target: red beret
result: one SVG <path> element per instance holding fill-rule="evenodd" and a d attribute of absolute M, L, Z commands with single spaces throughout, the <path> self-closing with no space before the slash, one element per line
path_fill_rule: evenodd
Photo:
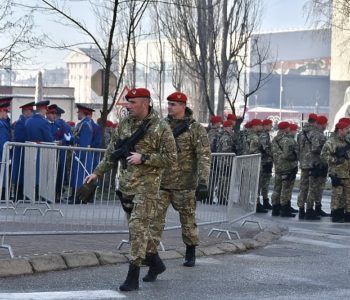
<path fill-rule="evenodd" d="M 235 121 L 237 118 L 235 114 L 228 114 L 227 116 L 227 120 L 230 120 Z"/>
<path fill-rule="evenodd" d="M 210 122 L 213 124 L 217 123 L 221 123 L 222 121 L 222 120 L 221 116 L 220 116 L 215 115 L 211 117 Z"/>
<path fill-rule="evenodd" d="M 126 96 L 125 97 L 128 101 L 128 99 L 137 98 L 150 98 L 150 91 L 148 89 L 144 88 L 135 88 L 130 90 L 129 90 Z"/>
<path fill-rule="evenodd" d="M 251 128 L 251 122 L 249 121 L 243 126 L 246 128 Z"/>
<path fill-rule="evenodd" d="M 296 124 L 290 124 L 289 128 L 290 128 L 291 131 L 296 131 L 298 129 L 298 125 Z"/>
<path fill-rule="evenodd" d="M 75 126 L 75 122 L 73 121 L 67 121 L 66 123 L 70 126 L 72 127 Z"/>
<path fill-rule="evenodd" d="M 114 125 L 112 121 L 108 120 L 107 119 L 105 124 L 107 128 L 113 128 L 113 124 Z"/>
<path fill-rule="evenodd" d="M 318 116 L 316 116 L 318 115 L 314 113 L 310 113 L 308 117 L 309 120 L 312 120 L 317 121 Z"/>
<path fill-rule="evenodd" d="M 186 103 L 187 99 L 187 96 L 183 93 L 179 92 L 175 92 L 171 94 L 167 97 L 168 102 L 169 101 L 172 101 Z"/>
<path fill-rule="evenodd" d="M 350 118 L 344 118 L 346 117 L 339 119 L 340 120 L 337 122 L 341 123 L 339 122 L 344 122 L 350 124 Z"/>
<path fill-rule="evenodd" d="M 227 120 L 223 122 L 223 127 L 229 127 L 233 125 L 233 124 L 232 120 Z"/>
<path fill-rule="evenodd" d="M 262 125 L 271 125 L 273 123 L 272 120 L 268 119 L 264 119 L 262 122 Z"/>
<path fill-rule="evenodd" d="M 323 125 L 324 125 L 328 123 L 328 121 L 327 117 L 323 116 L 318 116 L 317 121 L 318 124 Z"/>
<path fill-rule="evenodd" d="M 338 122 L 335 126 L 336 129 L 343 129 L 349 126 L 349 124 L 345 122 Z"/>
<path fill-rule="evenodd" d="M 259 119 L 254 119 L 250 121 L 250 123 L 252 127 L 255 126 L 261 126 L 262 125 L 262 121 Z"/>
<path fill-rule="evenodd" d="M 281 130 L 289 128 L 290 124 L 288 122 L 284 121 L 280 122 L 278 125 L 278 129 L 283 129 Z"/>

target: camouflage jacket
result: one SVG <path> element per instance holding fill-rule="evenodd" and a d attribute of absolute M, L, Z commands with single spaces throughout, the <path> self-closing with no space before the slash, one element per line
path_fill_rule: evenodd
<path fill-rule="evenodd" d="M 310 134 L 311 146 L 311 155 L 310 157 L 311 161 L 311 165 L 314 166 L 318 165 L 321 161 L 320 155 L 323 147 L 327 139 L 322 130 L 318 128 L 313 129 Z"/>
<path fill-rule="evenodd" d="M 339 158 L 335 155 L 337 147 L 345 147 L 347 144 L 344 137 L 341 137 L 337 134 L 332 135 L 326 142 L 323 147 L 320 155 L 322 160 L 328 163 L 329 173 L 331 175 L 335 175 L 339 178 L 350 178 L 350 160 L 343 157 Z M 350 158 L 350 152 L 348 149 L 347 154 Z"/>
<path fill-rule="evenodd" d="M 273 161 L 275 165 L 275 172 L 285 174 L 289 173 L 296 169 L 298 165 L 298 159 L 296 150 L 297 146 L 295 140 L 291 136 L 286 133 L 279 131 L 275 137 L 272 142 L 272 149 Z"/>
<path fill-rule="evenodd" d="M 247 150 L 248 152 L 244 154 L 259 154 L 260 152 L 260 148 L 259 135 L 258 133 L 254 131 L 250 131 L 247 137 Z"/>
<path fill-rule="evenodd" d="M 239 143 L 240 147 L 237 154 L 242 155 L 248 154 L 249 146 L 247 142 L 248 136 L 251 130 L 244 128 L 240 133 L 239 137 L 240 141 Z"/>
<path fill-rule="evenodd" d="M 224 130 L 218 142 L 217 152 L 222 153 L 236 153 L 237 155 L 238 138 L 235 132 L 231 132 Z"/>
<path fill-rule="evenodd" d="M 317 129 L 314 125 L 310 124 L 306 123 L 308 124 L 305 124 L 302 130 L 298 133 L 297 138 L 298 152 L 300 164 L 301 169 L 308 169 L 313 167 L 312 162 L 312 142 L 311 138 L 312 132 Z"/>
<path fill-rule="evenodd" d="M 161 179 L 161 188 L 166 189 L 187 190 L 196 189 L 198 183 L 208 184 L 211 159 L 211 155 L 207 133 L 203 126 L 192 118 L 192 111 L 188 108 L 186 108 L 185 115 L 185 119 L 175 119 L 169 116 L 165 119 L 172 129 L 173 129 L 180 125 L 185 121 L 189 122 L 189 129 L 175 138 L 178 152 L 177 164 L 176 162 L 173 167 L 165 170 Z"/>
<path fill-rule="evenodd" d="M 147 155 L 148 159 L 143 164 L 135 165 L 128 164 L 126 169 L 120 168 L 119 181 L 119 189 L 123 194 L 130 195 L 145 193 L 158 193 L 160 186 L 160 177 L 164 168 L 170 169 L 176 162 L 176 145 L 170 128 L 164 120 L 161 120 L 156 112 L 152 110 L 146 118 L 150 120 L 149 126 L 145 135 L 135 144 L 135 152 Z M 128 116 L 121 121 L 118 127 L 113 133 L 103 159 L 93 172 L 100 177 L 104 173 L 117 166 L 117 162 L 112 160 L 111 156 L 115 148 L 115 144 L 121 139 L 129 137 L 142 125 L 143 121 L 137 120 Z"/>
<path fill-rule="evenodd" d="M 223 132 L 221 128 L 220 128 L 213 127 L 208 130 L 208 136 L 210 147 L 210 149 L 212 153 L 218 152 L 217 149 L 218 142 Z"/>
<path fill-rule="evenodd" d="M 264 130 L 259 136 L 260 151 L 262 156 L 261 157 L 261 161 L 262 165 L 269 164 L 273 163 L 272 162 L 272 151 L 271 140 L 269 132 Z"/>

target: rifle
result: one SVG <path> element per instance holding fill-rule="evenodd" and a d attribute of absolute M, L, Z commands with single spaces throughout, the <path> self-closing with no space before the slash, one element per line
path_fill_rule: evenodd
<path fill-rule="evenodd" d="M 188 130 L 190 124 L 188 120 L 187 120 L 181 124 L 173 129 L 172 132 L 175 139 L 176 144 L 177 152 L 180 152 L 180 149 L 176 140 L 176 138 Z"/>
<path fill-rule="evenodd" d="M 150 119 L 146 119 L 142 124 L 131 136 L 123 139 L 120 139 L 115 145 L 115 149 L 112 153 L 111 155 L 112 159 L 116 161 L 120 161 L 122 164 L 122 168 L 125 169 L 127 168 L 127 163 L 126 159 L 129 155 L 130 157 L 130 152 L 134 152 L 135 150 L 134 148 L 136 144 L 145 134 L 149 126 Z"/>

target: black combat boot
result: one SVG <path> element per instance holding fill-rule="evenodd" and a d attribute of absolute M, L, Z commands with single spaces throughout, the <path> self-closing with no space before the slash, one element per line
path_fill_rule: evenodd
<path fill-rule="evenodd" d="M 130 291 L 137 290 L 139 287 L 139 281 L 140 267 L 130 263 L 128 272 L 127 277 L 123 284 L 119 286 L 119 289 L 122 291 Z"/>
<path fill-rule="evenodd" d="M 331 215 L 322 210 L 322 205 L 316 205 L 315 208 L 315 212 L 317 216 L 324 217 L 330 217 Z"/>
<path fill-rule="evenodd" d="M 272 208 L 272 214 L 270 215 L 275 216 L 279 216 L 280 214 L 280 204 L 275 204 L 277 205 L 273 205 Z"/>
<path fill-rule="evenodd" d="M 166 268 L 158 253 L 154 254 L 151 254 L 150 259 L 150 266 L 147 274 L 144 278 L 143 276 L 143 281 L 148 282 L 154 282 L 157 278 L 158 275 L 162 273 L 166 270 Z"/>
<path fill-rule="evenodd" d="M 280 212 L 280 216 L 283 217 L 295 217 L 295 213 L 294 215 L 290 210 L 290 206 L 287 204 L 288 205 L 281 206 Z"/>
<path fill-rule="evenodd" d="M 289 200 L 289 205 L 288 203 L 290 210 L 290 212 L 293 213 L 297 213 L 300 211 L 296 209 L 295 209 L 291 206 L 291 202 Z"/>
<path fill-rule="evenodd" d="M 256 213 L 266 213 L 269 211 L 266 209 L 264 209 L 263 205 L 259 202 L 257 202 L 256 211 Z"/>
<path fill-rule="evenodd" d="M 344 217 L 344 221 L 345 223 L 349 223 L 350 221 L 350 212 L 345 212 Z"/>
<path fill-rule="evenodd" d="M 316 215 L 315 210 L 314 212 L 313 208 L 310 208 L 306 210 L 305 219 L 306 220 L 320 220 L 320 217 Z"/>
<path fill-rule="evenodd" d="M 336 209 L 331 211 L 332 222 L 335 223 L 343 223 L 344 221 L 344 209 L 342 208 L 340 209 Z"/>
<path fill-rule="evenodd" d="M 153 257 L 153 253 L 147 253 L 145 258 L 142 263 L 142 265 L 149 266 L 151 265 L 152 257 Z"/>
<path fill-rule="evenodd" d="M 195 264 L 196 257 L 195 256 L 195 247 L 197 246 L 192 246 L 186 245 L 186 247 L 185 262 L 183 264 L 184 266 L 189 267 L 193 267 Z"/>
<path fill-rule="evenodd" d="M 273 209 L 272 208 L 272 206 L 269 202 L 269 198 L 265 198 L 267 199 L 263 199 L 263 208 L 269 210 Z"/>
<path fill-rule="evenodd" d="M 299 220 L 303 220 L 305 217 L 305 207 L 303 206 L 301 207 L 299 207 L 299 215 L 298 216 Z"/>

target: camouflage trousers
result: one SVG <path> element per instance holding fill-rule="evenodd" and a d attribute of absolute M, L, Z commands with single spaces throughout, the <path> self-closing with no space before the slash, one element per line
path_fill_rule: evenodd
<path fill-rule="evenodd" d="M 156 213 L 156 205 L 159 198 L 159 194 L 136 194 L 133 198 L 133 207 L 128 221 L 129 231 L 129 239 L 131 250 L 131 254 L 130 263 L 135 265 L 140 266 L 146 255 L 146 250 L 148 246 L 152 247 L 153 243 L 150 233 L 150 223 L 155 219 Z"/>
<path fill-rule="evenodd" d="M 336 209 L 343 208 L 344 208 L 346 212 L 350 212 L 350 179 L 340 179 L 340 183 L 342 184 L 336 187 L 332 187 L 331 205 L 331 209 L 332 211 Z"/>
<path fill-rule="evenodd" d="M 313 208 L 314 204 L 317 205 L 321 205 L 322 196 L 324 187 L 326 182 L 326 177 L 318 177 L 316 178 L 310 175 L 309 180 L 309 187 L 306 202 L 306 208 L 308 209 Z"/>
<path fill-rule="evenodd" d="M 310 169 L 301 169 L 300 182 L 300 187 L 299 194 L 297 199 L 297 203 L 298 207 L 304 207 L 307 200 L 308 195 L 309 191 L 309 175 Z"/>
<path fill-rule="evenodd" d="M 199 241 L 197 223 L 196 225 L 195 217 L 196 203 L 194 190 L 160 190 L 160 199 L 157 204 L 156 214 L 150 225 L 150 235 L 152 236 L 153 242 L 148 244 L 147 249 L 147 253 L 155 253 L 160 242 L 164 228 L 167 210 L 171 202 L 174 209 L 179 212 L 181 225 L 183 242 L 187 245 L 198 245 Z"/>
<path fill-rule="evenodd" d="M 269 185 L 271 180 L 272 174 L 270 173 L 266 173 L 260 172 L 259 181 L 259 186 L 258 193 L 259 197 L 261 195 L 263 199 L 268 199 L 268 197 Z"/>
<path fill-rule="evenodd" d="M 274 190 L 272 195 L 271 198 L 272 205 L 276 205 L 280 204 L 282 206 L 288 205 L 291 200 L 292 192 L 294 185 L 295 179 L 293 180 L 284 180 L 281 178 L 285 175 L 277 174 L 276 172 L 275 176 L 274 185 Z"/>

